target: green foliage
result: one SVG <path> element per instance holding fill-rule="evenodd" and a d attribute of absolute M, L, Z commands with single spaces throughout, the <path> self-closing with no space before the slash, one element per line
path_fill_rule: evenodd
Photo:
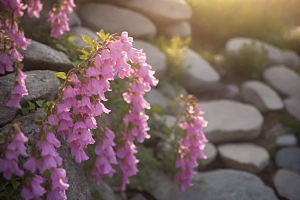
<path fill-rule="evenodd" d="M 2 185 L 0 189 L 0 199 L 11 200 L 16 199 L 20 199 L 20 197 L 21 191 L 19 186 L 21 185 L 20 178 L 14 175 L 13 174 L 13 178 L 11 180 L 4 182 L 6 183 Z"/>
<path fill-rule="evenodd" d="M 287 127 L 288 127 L 291 133 L 298 134 L 298 138 L 300 139 L 300 125 L 299 121 L 288 114 L 286 113 L 281 113 L 279 116 L 279 122 L 286 126 Z"/>
<path fill-rule="evenodd" d="M 105 34 L 105 33 L 103 29 L 102 29 L 97 33 L 102 40 L 103 41 L 105 41 L 109 38 L 110 34 L 110 33 Z"/>
<path fill-rule="evenodd" d="M 180 82 L 182 77 L 182 73 L 186 70 L 183 66 L 183 64 L 185 60 L 184 54 L 186 51 L 191 40 L 191 38 L 188 38 L 184 40 L 177 36 L 176 36 L 169 39 L 164 38 L 166 37 L 161 37 L 156 41 L 155 42 L 158 47 L 167 55 L 167 63 L 166 80 L 170 82 Z"/>
<path fill-rule="evenodd" d="M 258 77 L 260 73 L 267 65 L 267 53 L 265 49 L 261 45 L 261 51 L 259 52 L 258 53 L 257 48 L 255 42 L 250 44 L 244 44 L 242 48 L 237 52 L 232 52 L 226 53 L 225 58 L 225 67 L 233 72 L 246 78 L 258 78 Z"/>

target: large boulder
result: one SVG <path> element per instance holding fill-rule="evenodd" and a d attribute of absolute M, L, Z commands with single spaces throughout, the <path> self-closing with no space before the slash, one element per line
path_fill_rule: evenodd
<path fill-rule="evenodd" d="M 44 71 L 28 71 L 24 73 L 29 76 L 27 78 L 25 81 L 26 86 L 28 91 L 28 95 L 25 95 L 21 100 L 21 105 L 27 103 L 27 101 L 32 101 L 40 99 L 44 99 L 48 101 L 54 100 L 55 96 L 57 93 L 60 86 L 60 81 L 52 75 L 56 72 L 46 70 Z M 5 76 L 0 77 L 0 89 L 1 93 L 0 98 L 0 127 L 12 121 L 15 116 L 16 116 L 18 109 L 13 107 L 7 107 L 6 104 L 10 98 L 10 94 L 14 87 L 15 83 L 15 77 L 14 72 Z"/>
<path fill-rule="evenodd" d="M 242 96 L 245 102 L 250 103 L 254 105 L 262 112 L 270 111 L 274 111 L 283 109 L 284 105 L 280 97 L 272 88 L 265 84 L 261 82 L 257 81 L 247 81 L 242 85 L 241 90 Z"/>
<path fill-rule="evenodd" d="M 283 52 L 284 64 L 295 69 L 298 69 L 300 66 L 300 59 L 299 55 L 295 52 L 290 50 L 283 50 Z"/>
<path fill-rule="evenodd" d="M 154 104 L 158 105 L 166 112 L 168 109 L 168 103 L 166 97 L 162 94 L 156 89 L 152 88 L 150 91 L 145 94 L 145 98 L 151 105 Z"/>
<path fill-rule="evenodd" d="M 264 119 L 260 112 L 253 106 L 251 105 L 229 100 L 214 100 L 216 101 L 203 102 L 199 103 L 201 110 L 205 112 L 203 116 L 205 120 L 209 122 L 207 127 L 204 128 L 204 132 L 210 142 L 215 143 L 236 142 L 249 141 L 254 139 L 260 135 L 262 126 Z"/>
<path fill-rule="evenodd" d="M 134 48 L 139 49 L 143 49 L 143 52 L 145 52 L 147 57 L 147 58 L 146 62 L 150 65 L 152 66 L 152 70 L 156 71 L 154 76 L 160 80 L 161 80 L 164 78 L 167 67 L 166 60 L 166 55 L 156 47 L 148 42 L 147 42 L 140 40 L 134 40 L 133 45 Z"/>
<path fill-rule="evenodd" d="M 283 148 L 279 150 L 276 154 L 275 158 L 276 164 L 279 168 L 280 167 L 292 170 L 297 172 L 300 173 L 300 148 L 294 147 L 289 147 L 287 148 Z"/>
<path fill-rule="evenodd" d="M 96 33 L 96 32 L 91 30 L 91 29 L 85 27 L 81 27 L 79 26 L 77 27 L 71 28 L 71 31 L 70 29 L 69 34 L 73 37 L 73 41 L 79 48 L 83 48 L 89 46 L 82 38 L 82 34 L 88 36 L 93 41 L 95 39 L 100 40 L 100 38 Z"/>
<path fill-rule="evenodd" d="M 210 142 L 206 144 L 204 149 L 203 151 L 204 155 L 208 158 L 204 159 L 205 166 L 206 165 L 208 165 L 212 163 L 216 158 L 218 153 L 217 149 L 213 143 Z"/>
<path fill-rule="evenodd" d="M 185 58 L 183 66 L 185 69 L 183 77 L 183 84 L 184 86 L 189 92 L 194 93 L 199 93 L 212 89 L 218 85 L 216 84 L 220 81 L 220 76 L 209 63 L 202 58 L 201 58 L 199 54 L 192 50 L 188 49 L 185 54 L 184 53 Z"/>
<path fill-rule="evenodd" d="M 128 0 L 126 1 L 118 1 L 121 6 L 124 7 L 129 8 L 138 12 L 142 13 L 147 16 L 156 23 L 159 24 L 166 24 L 172 22 L 180 21 L 184 20 L 189 19 L 191 18 L 192 14 L 191 8 L 185 0 Z"/>
<path fill-rule="evenodd" d="M 299 200 L 300 194 L 300 174 L 289 170 L 283 169 L 279 169 L 276 173 L 274 179 L 274 185 L 279 195 L 287 199 L 292 200 Z"/>
<path fill-rule="evenodd" d="M 300 96 L 300 77 L 294 70 L 290 69 L 285 66 L 281 65 L 277 66 L 274 66 L 267 69 L 263 72 L 263 80 L 266 82 L 281 94 L 287 96 Z"/>
<path fill-rule="evenodd" d="M 192 181 L 194 185 L 188 188 L 185 192 L 181 193 L 172 192 L 169 199 L 165 199 L 168 200 L 229 200 L 278 200 L 273 190 L 264 184 L 262 180 L 258 177 L 248 172 L 244 172 L 236 170 L 213 170 L 215 171 L 203 172 L 198 172 Z"/>
<path fill-rule="evenodd" d="M 69 27 L 74 27 L 81 26 L 82 23 L 81 20 L 75 11 L 73 12 L 69 14 L 68 13 L 69 23 Z"/>
<path fill-rule="evenodd" d="M 293 96 L 295 97 L 290 97 L 284 100 L 286 111 L 291 115 L 300 121 L 300 96 Z"/>
<path fill-rule="evenodd" d="M 175 23 L 167 25 L 162 28 L 162 33 L 167 36 L 169 37 L 178 36 L 182 38 L 186 38 L 191 36 L 192 30 L 190 23 L 187 21 L 182 21 L 184 22 Z"/>
<path fill-rule="evenodd" d="M 91 2 L 82 5 L 79 10 L 79 16 L 80 16 L 84 26 L 96 31 L 103 29 L 107 32 L 112 33 L 117 33 L 119 34 L 124 31 L 128 31 L 129 35 L 135 38 L 144 38 L 151 37 L 155 36 L 156 32 L 156 28 L 154 24 L 146 17 L 136 12 L 126 9 L 118 7 L 111 5 Z"/>
<path fill-rule="evenodd" d="M 20 50 L 20 52 L 24 57 L 23 64 L 24 62 L 24 71 L 37 70 L 46 70 L 61 71 L 68 72 L 71 68 L 72 70 L 73 66 L 72 63 L 64 53 L 60 51 L 58 51 L 48 46 L 33 40 L 32 40 L 30 45 L 28 46 L 26 50 Z"/>
<path fill-rule="evenodd" d="M 238 144 L 226 144 L 218 146 L 218 148 L 219 154 L 222 159 L 223 160 L 227 167 L 237 169 L 248 171 L 254 173 L 258 173 L 262 171 L 269 163 L 270 161 L 270 157 L 266 149 L 263 148 L 254 144 L 248 143 L 242 143 Z"/>

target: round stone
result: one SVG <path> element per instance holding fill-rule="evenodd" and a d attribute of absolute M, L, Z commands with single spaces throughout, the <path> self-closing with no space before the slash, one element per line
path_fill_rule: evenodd
<path fill-rule="evenodd" d="M 290 147 L 286 148 L 283 148 L 279 150 L 276 154 L 275 159 L 277 166 L 295 171 L 300 172 L 300 148 L 294 147 Z"/>
<path fill-rule="evenodd" d="M 210 143 L 207 143 L 203 151 L 204 155 L 208 157 L 205 159 L 204 160 L 205 165 L 208 165 L 212 163 L 216 158 L 217 154 L 217 150 L 214 144 L 213 144 L 209 142 Z"/>
<path fill-rule="evenodd" d="M 281 135 L 276 138 L 276 144 L 280 146 L 296 146 L 297 144 L 297 139 L 295 135 L 293 134 L 283 134 L 285 135 Z"/>
<path fill-rule="evenodd" d="M 299 200 L 300 194 L 300 174 L 295 172 L 284 169 L 279 169 L 276 173 L 274 179 L 274 185 L 279 195 L 287 199 L 292 200 Z"/>

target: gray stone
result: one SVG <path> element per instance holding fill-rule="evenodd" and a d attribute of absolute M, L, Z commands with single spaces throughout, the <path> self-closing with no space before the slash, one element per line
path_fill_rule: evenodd
<path fill-rule="evenodd" d="M 79 48 L 83 48 L 89 46 L 82 38 L 82 34 L 87 36 L 91 38 L 92 42 L 95 39 L 100 40 L 100 37 L 93 31 L 85 27 L 74 27 L 73 29 L 72 27 L 69 33 L 72 37 L 73 35 L 73 41 Z"/>
<path fill-rule="evenodd" d="M 130 199 L 133 200 L 147 200 L 142 194 L 138 194 L 136 195 L 132 198 Z"/>
<path fill-rule="evenodd" d="M 133 45 L 134 48 L 139 49 L 143 49 L 143 52 L 145 52 L 147 57 L 147 58 L 146 62 L 150 65 L 152 66 L 152 70 L 156 71 L 155 72 L 154 76 L 160 80 L 161 80 L 164 78 L 167 67 L 166 60 L 166 55 L 153 45 L 147 42 L 139 40 L 134 40 Z"/>
<path fill-rule="evenodd" d="M 174 87 L 169 83 L 167 82 L 163 84 L 159 89 L 161 93 L 170 98 L 175 98 L 177 95 L 177 93 Z"/>
<path fill-rule="evenodd" d="M 184 75 L 183 82 L 184 87 L 190 92 L 193 93 L 201 93 L 201 92 L 209 90 L 217 86 L 217 82 L 218 83 L 220 79 L 220 75 L 214 70 L 209 63 L 202 58 L 195 51 L 188 49 L 184 55 L 185 56 L 185 60 L 183 66 L 185 68 L 186 68 Z"/>
<path fill-rule="evenodd" d="M 209 142 L 210 143 L 207 143 L 203 151 L 204 155 L 208 157 L 205 159 L 204 160 L 205 165 L 209 165 L 210 164 L 216 159 L 217 153 L 218 153 L 216 148 L 215 145 Z"/>
<path fill-rule="evenodd" d="M 298 69 L 300 65 L 300 59 L 299 55 L 295 52 L 290 50 L 283 50 L 283 55 L 284 61 L 283 59 L 283 64 L 290 67 L 294 69 Z"/>
<path fill-rule="evenodd" d="M 291 97 L 284 100 L 286 111 L 291 115 L 300 121 L 300 96 L 293 96 L 295 97 Z"/>
<path fill-rule="evenodd" d="M 180 21 L 191 18 L 192 14 L 191 8 L 187 2 L 183 0 L 129 0 L 125 1 L 119 1 L 121 6 L 129 8 L 138 12 L 142 13 L 147 16 L 152 20 L 156 22 L 156 24 L 166 24 L 170 22 Z"/>
<path fill-rule="evenodd" d="M 165 111 L 167 111 L 168 105 L 166 97 L 165 97 L 156 89 L 152 88 L 149 92 L 146 93 L 145 98 L 151 105 L 154 104 L 158 105 Z"/>
<path fill-rule="evenodd" d="M 94 182 L 90 181 L 89 184 L 90 189 L 92 197 L 93 200 L 97 200 L 101 199 L 106 200 L 115 200 L 115 196 L 113 191 L 109 185 L 105 182 L 102 180 L 99 186 Z"/>
<path fill-rule="evenodd" d="M 276 140 L 276 144 L 280 146 L 296 146 L 297 144 L 297 139 L 295 135 L 293 134 L 286 134 L 278 136 L 277 136 Z"/>
<path fill-rule="evenodd" d="M 230 39 L 226 44 L 226 52 L 236 52 L 240 50 L 244 45 L 249 45 L 253 43 L 255 44 L 254 46 L 255 50 L 259 53 L 262 53 L 262 47 L 267 53 L 268 61 L 270 65 L 274 65 L 283 64 L 284 62 L 284 58 L 282 50 L 272 45 L 258 40 L 247 38 L 232 38 L 234 39 Z"/>
<path fill-rule="evenodd" d="M 281 169 L 277 171 L 274 178 L 274 185 L 279 195 L 287 199 L 292 200 L 299 200 L 300 194 L 300 174 L 295 172 L 284 169 Z"/>
<path fill-rule="evenodd" d="M 294 147 L 290 147 L 286 148 L 283 148 L 279 150 L 276 154 L 275 160 L 277 166 L 295 171 L 300 172 L 300 148 Z"/>
<path fill-rule="evenodd" d="M 96 3 L 91 2 L 82 5 L 79 10 L 79 16 L 80 16 L 84 26 L 91 28 L 93 30 L 98 31 L 104 28 L 105 32 L 122 34 L 120 33 L 126 30 L 129 34 L 129 36 L 136 38 L 144 38 L 151 37 L 155 36 L 156 32 L 156 28 L 154 24 L 146 17 L 136 12 L 126 9 L 118 7 L 112 5 Z"/>
<path fill-rule="evenodd" d="M 68 13 L 69 23 L 69 27 L 74 27 L 81 26 L 82 23 L 81 20 L 75 11 L 73 12 L 69 14 Z"/>
<path fill-rule="evenodd" d="M 72 63 L 64 53 L 60 51 L 55 50 L 48 46 L 38 42 L 32 40 L 30 45 L 27 48 L 27 50 L 20 50 L 20 52 L 24 57 L 23 64 L 24 62 L 24 71 L 37 70 L 46 70 L 61 71 L 68 72 L 71 68 L 72 70 L 73 66 Z"/>
<path fill-rule="evenodd" d="M 270 157 L 266 149 L 257 145 L 249 143 L 240 143 L 238 144 L 226 144 L 218 146 L 218 148 L 219 154 L 222 159 L 226 165 L 227 167 L 237 169 L 248 171 L 254 173 L 258 173 L 262 171 L 269 163 L 270 161 Z"/>
<path fill-rule="evenodd" d="M 201 110 L 205 112 L 203 116 L 205 120 L 209 122 L 207 127 L 204 128 L 204 132 L 210 142 L 215 143 L 235 142 L 250 141 L 254 139 L 260 135 L 262 126 L 264 119 L 260 113 L 255 107 L 251 105 L 229 100 L 213 100 L 215 101 L 203 102 L 199 103 Z"/>
<path fill-rule="evenodd" d="M 288 96 L 300 96 L 300 77 L 294 70 L 290 69 L 285 66 L 279 65 L 281 66 L 274 66 L 265 70 L 263 73 L 263 80 L 266 82 L 276 90 L 283 95 Z"/>
<path fill-rule="evenodd" d="M 190 23 L 188 21 L 185 21 L 181 22 L 164 26 L 162 31 L 164 35 L 168 36 L 169 37 L 178 36 L 182 38 L 186 38 L 191 36 L 192 30 Z"/>
<path fill-rule="evenodd" d="M 242 96 L 245 102 L 255 105 L 261 112 L 272 111 L 280 110 L 283 109 L 284 105 L 280 97 L 279 96 L 272 88 L 265 84 L 261 82 L 257 81 L 247 81 L 242 85 L 241 90 Z"/>
<path fill-rule="evenodd" d="M 52 75 L 56 72 L 46 70 L 44 71 L 28 71 L 24 73 L 28 76 L 25 82 L 28 91 L 28 95 L 23 96 L 20 103 L 25 105 L 29 101 L 34 101 L 40 99 L 44 99 L 48 101 L 54 100 L 55 96 L 57 93 L 60 86 L 60 83 L 58 79 Z M 0 77 L 0 90 L 2 94 L 0 96 L 0 127 L 12 121 L 15 116 L 16 116 L 18 109 L 13 107 L 7 107 L 6 104 L 10 98 L 10 94 L 14 87 L 15 83 L 15 77 L 14 72 L 5 76 Z"/>
<path fill-rule="evenodd" d="M 229 200 L 278 200 L 273 190 L 265 185 L 262 180 L 258 177 L 248 172 L 244 172 L 236 170 L 213 170 L 215 171 L 204 172 L 198 173 L 193 180 L 193 186 L 188 188 L 184 193 L 172 193 L 171 198 L 167 199 L 169 200 Z"/>

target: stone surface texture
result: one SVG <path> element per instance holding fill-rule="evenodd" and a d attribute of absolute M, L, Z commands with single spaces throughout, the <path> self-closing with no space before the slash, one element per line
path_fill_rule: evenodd
<path fill-rule="evenodd" d="M 140 40 L 135 40 L 134 38 L 133 46 L 134 48 L 139 49 L 143 49 L 143 53 L 144 51 L 146 54 L 147 58 L 146 62 L 150 65 L 152 66 L 152 70 L 156 71 L 155 72 L 154 76 L 160 80 L 161 80 L 164 78 L 167 67 L 166 60 L 166 55 L 156 47 L 148 42 Z"/>
<path fill-rule="evenodd" d="M 276 138 L 276 144 L 280 146 L 296 146 L 297 144 L 297 137 L 293 134 L 283 134 L 285 135 L 281 135 Z"/>
<path fill-rule="evenodd" d="M 102 180 L 99 186 L 93 181 L 89 181 L 89 185 L 91 193 L 92 199 L 95 200 L 103 199 L 104 200 L 115 200 L 115 195 L 112 189 L 107 183 Z"/>
<path fill-rule="evenodd" d="M 288 67 L 281 65 L 277 66 L 274 66 L 267 69 L 263 72 L 263 80 L 266 82 L 276 90 L 283 95 L 288 96 L 300 96 L 300 76 L 293 70 L 288 68 Z"/>
<path fill-rule="evenodd" d="M 262 126 L 264 119 L 260 113 L 255 107 L 251 105 L 229 100 L 215 100 L 213 101 L 203 102 L 199 103 L 201 110 L 205 112 L 203 115 L 204 119 L 209 122 L 208 126 L 204 128 L 204 132 L 210 142 L 215 143 L 236 142 L 249 141 L 254 139 L 260 135 Z"/>
<path fill-rule="evenodd" d="M 161 106 L 161 107 L 164 111 L 168 111 L 167 110 L 168 105 L 166 97 L 161 94 L 157 89 L 152 88 L 149 92 L 146 93 L 145 98 L 152 106 L 152 104 L 156 104 L 160 106 Z"/>
<path fill-rule="evenodd" d="M 270 162 L 270 158 L 269 154 L 266 149 L 257 145 L 250 143 L 241 143 L 237 144 L 226 144 L 218 146 L 218 148 L 219 154 L 222 159 L 226 165 L 227 167 L 242 170 L 248 171 L 254 173 L 258 173 L 262 171 L 269 163 Z"/>
<path fill-rule="evenodd" d="M 258 177 L 248 172 L 244 172 L 236 170 L 213 170 L 215 171 L 203 172 L 198 172 L 193 180 L 193 186 L 188 188 L 184 193 L 172 193 L 171 198 L 167 199 L 168 200 L 228 200 L 278 200 L 273 190 L 264 184 L 262 180 Z"/>
<path fill-rule="evenodd" d="M 246 81 L 241 87 L 241 93 L 243 98 L 245 102 L 255 105 L 261 112 L 274 111 L 283 109 L 284 105 L 279 95 L 270 87 L 264 83 L 257 81 Z"/>
<path fill-rule="evenodd" d="M 107 4 L 103 4 L 91 2 L 84 4 L 80 7 L 79 11 L 79 15 L 83 23 L 83 25 L 93 30 L 98 31 L 102 29 L 109 33 L 116 33 L 121 34 L 121 32 L 126 31 L 130 34 L 128 35 L 135 38 L 144 38 L 151 37 L 155 36 L 156 32 L 156 28 L 154 24 L 146 17 L 134 11 Z"/>
<path fill-rule="evenodd" d="M 202 58 L 195 51 L 188 49 L 184 55 L 185 56 L 184 65 L 183 63 L 184 68 L 186 68 L 185 72 L 183 76 L 183 84 L 186 89 L 190 92 L 195 93 L 199 93 L 212 89 L 216 86 L 220 79 L 220 75 L 213 69 L 209 63 Z"/>
<path fill-rule="evenodd" d="M 79 48 L 83 48 L 89 46 L 82 38 L 82 34 L 87 36 L 91 38 L 92 42 L 95 39 L 97 39 L 98 43 L 100 41 L 100 37 L 96 34 L 96 32 L 91 30 L 91 29 L 85 27 L 81 27 L 80 26 L 72 28 L 71 29 L 69 32 L 70 35 L 73 36 L 73 41 Z"/>
<path fill-rule="evenodd" d="M 59 51 L 56 50 L 48 46 L 33 40 L 32 40 L 30 45 L 27 48 L 27 50 L 20 50 L 20 53 L 23 55 L 24 59 L 23 61 L 24 65 L 24 71 L 37 70 L 46 70 L 61 71 L 68 72 L 71 68 L 72 70 L 73 66 L 71 62 L 68 58 L 63 52 Z"/>
<path fill-rule="evenodd" d="M 274 179 L 274 185 L 279 195 L 287 199 L 292 200 L 299 200 L 300 196 L 300 174 L 289 170 L 283 169 L 279 169 L 276 173 Z"/>
<path fill-rule="evenodd" d="M 209 165 L 210 164 L 215 160 L 218 153 L 217 149 L 213 143 L 209 142 L 210 143 L 207 143 L 203 151 L 204 155 L 208 157 L 205 159 L 204 160 L 205 165 Z"/>
<path fill-rule="evenodd" d="M 294 147 L 286 147 L 288 148 L 283 148 L 279 150 L 276 154 L 275 158 L 276 164 L 279 168 L 280 167 L 292 170 L 297 172 L 300 173 L 300 148 Z"/>
<path fill-rule="evenodd" d="M 182 38 L 186 38 L 191 36 L 192 30 L 190 23 L 188 21 L 185 21 L 181 22 L 164 26 L 162 31 L 164 35 L 168 36 L 169 37 L 178 36 Z"/>
<path fill-rule="evenodd" d="M 74 27 L 81 26 L 82 24 L 81 20 L 75 11 L 73 12 L 69 14 L 68 13 L 69 23 L 69 27 Z"/>
<path fill-rule="evenodd" d="M 287 112 L 294 117 L 300 121 L 300 96 L 293 96 L 295 97 L 290 97 L 284 100 L 285 107 Z"/>
<path fill-rule="evenodd" d="M 23 96 L 20 103 L 25 105 L 28 101 L 32 101 L 40 99 L 44 99 L 48 101 L 54 100 L 55 96 L 57 93 L 60 86 L 60 81 L 52 75 L 56 72 L 47 70 L 43 71 L 37 71 L 28 71 L 24 73 L 29 76 L 27 78 L 25 81 L 26 86 L 28 91 L 28 95 Z M 12 121 L 15 116 L 16 116 L 18 109 L 13 107 L 7 107 L 6 104 L 10 98 L 10 94 L 14 87 L 15 83 L 15 77 L 14 72 L 5 76 L 0 77 L 0 90 L 2 94 L 0 96 L 0 127 Z"/>
<path fill-rule="evenodd" d="M 295 52 L 290 50 L 283 50 L 284 62 L 284 64 L 295 69 L 298 69 L 300 66 L 300 59 L 299 55 Z"/>

